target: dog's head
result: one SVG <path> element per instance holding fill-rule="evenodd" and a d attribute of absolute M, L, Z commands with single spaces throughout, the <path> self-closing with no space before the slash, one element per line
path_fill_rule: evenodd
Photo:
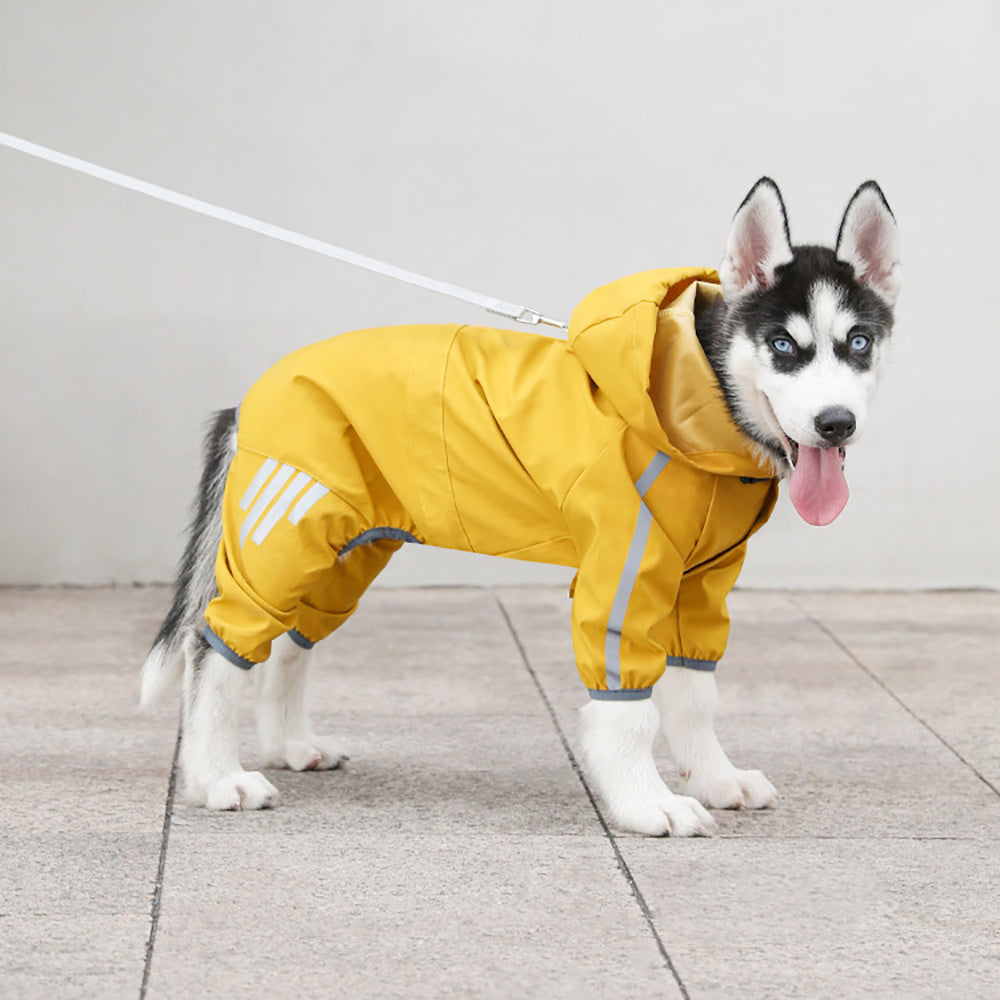
<path fill-rule="evenodd" d="M 709 352 L 737 424 L 773 459 L 780 473 L 791 472 L 790 496 L 800 515 L 811 524 L 828 524 L 841 512 L 848 497 L 843 471 L 845 449 L 859 438 L 866 422 L 869 402 L 884 367 L 893 320 L 893 308 L 901 283 L 897 226 L 882 191 L 873 180 L 862 184 L 852 196 L 841 222 L 835 249 L 818 246 L 792 246 L 782 196 L 773 180 L 761 178 L 736 212 L 720 274 L 725 304 L 724 317 Z"/>

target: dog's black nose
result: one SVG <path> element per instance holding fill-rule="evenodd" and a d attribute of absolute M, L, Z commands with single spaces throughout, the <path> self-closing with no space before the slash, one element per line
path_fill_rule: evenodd
<path fill-rule="evenodd" d="M 815 417 L 814 424 L 819 435 L 831 445 L 840 445 L 856 431 L 856 419 L 854 414 L 844 406 L 832 406 L 823 410 Z"/>

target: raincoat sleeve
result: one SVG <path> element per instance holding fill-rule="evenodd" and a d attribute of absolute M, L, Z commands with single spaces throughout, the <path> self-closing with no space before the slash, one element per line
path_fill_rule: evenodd
<path fill-rule="evenodd" d="M 601 700 L 634 700 L 649 697 L 653 685 L 663 673 L 675 630 L 672 617 L 683 575 L 683 561 L 641 498 L 642 477 L 632 478 L 622 452 L 608 448 L 572 488 L 563 507 L 579 550 L 579 572 L 573 587 L 572 633 L 578 669 L 593 698 Z"/>
<path fill-rule="evenodd" d="M 666 640 L 668 665 L 711 671 L 725 651 L 729 632 L 729 618 L 726 601 L 739 576 L 745 557 L 749 538 L 768 520 L 776 502 L 778 491 L 775 481 L 761 481 L 757 487 L 727 479 L 717 485 L 716 504 L 723 488 L 729 490 L 729 497 L 741 496 L 744 489 L 756 489 L 763 491 L 752 500 L 751 509 L 757 509 L 756 517 L 741 538 L 734 539 L 728 547 L 719 546 L 714 554 L 687 568 L 682 577 L 668 623 L 669 634 Z M 720 516 L 723 528 L 727 518 Z"/>
<path fill-rule="evenodd" d="M 681 580 L 677 596 L 669 616 L 667 646 L 667 665 L 709 671 L 714 670 L 726 647 L 729 630 L 729 619 L 726 600 L 738 577 L 745 557 L 747 542 L 744 540 L 716 557 L 685 572 Z"/>

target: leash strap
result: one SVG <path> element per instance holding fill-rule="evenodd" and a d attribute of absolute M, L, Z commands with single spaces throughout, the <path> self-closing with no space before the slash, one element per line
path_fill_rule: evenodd
<path fill-rule="evenodd" d="M 5 133 L 0 132 L 0 144 L 7 147 L 147 196 L 370 271 L 475 305 L 491 313 L 528 325 L 547 325 L 566 330 L 568 324 L 544 315 L 528 307 L 477 293 L 459 286 L 422 275 L 328 243 L 118 172 Z"/>

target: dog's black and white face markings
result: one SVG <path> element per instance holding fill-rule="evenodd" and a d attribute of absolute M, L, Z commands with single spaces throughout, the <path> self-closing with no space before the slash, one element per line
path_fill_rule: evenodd
<path fill-rule="evenodd" d="M 784 204 L 776 184 L 767 177 L 758 181 L 736 213 L 720 272 L 726 308 L 708 335 L 706 347 L 736 421 L 775 462 L 780 472 L 793 469 L 791 499 L 809 523 L 827 523 L 839 514 L 848 496 L 842 472 L 843 449 L 859 438 L 867 418 L 869 401 L 882 373 L 901 278 L 896 223 L 877 183 L 869 180 L 854 193 L 842 219 L 835 248 L 791 245 Z"/>

